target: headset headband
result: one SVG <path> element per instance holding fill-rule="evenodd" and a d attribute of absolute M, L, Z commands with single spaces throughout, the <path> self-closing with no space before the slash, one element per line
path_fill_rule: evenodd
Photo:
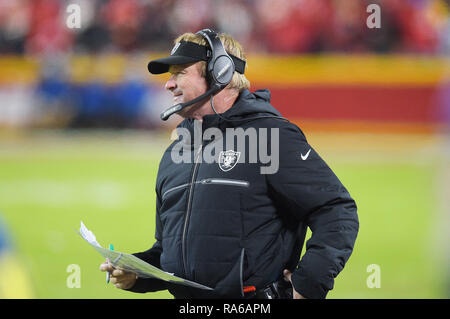
<path fill-rule="evenodd" d="M 202 29 L 196 33 L 204 37 L 207 41 L 211 49 L 211 56 L 208 62 L 207 69 L 208 74 L 211 81 L 211 87 L 215 87 L 218 91 L 224 88 L 231 82 L 235 69 L 235 65 L 232 59 L 225 49 L 222 42 L 216 32 L 209 29 Z"/>

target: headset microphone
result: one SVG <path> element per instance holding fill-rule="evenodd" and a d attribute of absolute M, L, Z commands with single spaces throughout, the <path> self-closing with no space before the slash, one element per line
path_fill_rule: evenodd
<path fill-rule="evenodd" d="M 199 96 L 187 102 L 177 104 L 170 107 L 163 111 L 160 116 L 161 120 L 166 121 L 170 116 L 191 105 L 201 101 L 213 95 L 218 91 L 221 89 L 214 85 L 211 89 Z"/>

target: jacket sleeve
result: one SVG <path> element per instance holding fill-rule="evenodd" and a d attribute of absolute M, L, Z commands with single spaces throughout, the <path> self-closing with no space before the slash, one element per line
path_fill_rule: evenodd
<path fill-rule="evenodd" d="M 333 289 L 334 279 L 340 272 L 351 255 L 359 228 L 356 204 L 340 181 L 328 166 L 307 142 L 305 137 L 299 128 L 292 124 L 279 128 L 279 168 L 277 173 L 267 176 L 268 183 L 276 201 L 281 201 L 283 207 L 300 221 L 305 222 L 313 234 L 306 244 L 306 250 L 292 276 L 292 282 L 296 291 L 307 298 L 325 298 L 329 290 Z"/>
<path fill-rule="evenodd" d="M 156 241 L 152 247 L 148 250 L 143 252 L 135 253 L 133 255 L 158 268 L 161 268 L 160 261 L 160 256 L 162 252 L 162 243 L 161 245 L 162 237 L 161 238 L 162 230 L 162 226 L 159 214 L 160 206 L 160 201 L 157 195 L 156 216 L 155 235 Z M 150 278 L 138 278 L 134 286 L 126 290 L 139 293 L 152 292 L 168 289 L 169 285 L 166 281 Z"/>

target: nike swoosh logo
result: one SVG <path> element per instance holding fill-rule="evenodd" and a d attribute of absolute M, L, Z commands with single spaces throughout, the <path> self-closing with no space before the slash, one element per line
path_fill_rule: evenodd
<path fill-rule="evenodd" d="M 305 155 L 301 154 L 301 156 L 302 160 L 306 160 L 308 157 L 310 153 L 311 149 L 309 149 L 309 150 Z"/>

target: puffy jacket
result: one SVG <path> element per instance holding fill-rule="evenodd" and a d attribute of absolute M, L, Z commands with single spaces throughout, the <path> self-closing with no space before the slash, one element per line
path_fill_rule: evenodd
<path fill-rule="evenodd" d="M 157 203 L 156 212 L 156 241 L 151 249 L 134 255 L 168 272 L 189 280 L 214 288 L 213 292 L 169 283 L 154 279 L 138 279 L 131 291 L 144 292 L 168 289 L 177 298 L 239 298 L 244 296 L 243 286 L 254 286 L 259 289 L 281 278 L 284 268 L 293 271 L 292 281 L 296 291 L 308 298 L 325 298 L 328 291 L 333 288 L 334 279 L 343 268 L 352 252 L 359 227 L 356 204 L 334 173 L 308 143 L 303 133 L 297 126 L 281 118 L 281 114 L 270 104 L 270 93 L 267 89 L 250 92 L 244 89 L 233 106 L 222 115 L 228 121 L 214 114 L 205 116 L 197 133 L 203 133 L 209 128 L 215 127 L 221 130 L 223 139 L 213 137 L 197 142 L 193 139 L 195 126 L 193 119 L 185 119 L 178 127 L 178 132 L 191 132 L 191 140 L 182 135 L 168 147 L 163 156 L 159 168 L 156 186 Z M 246 145 L 244 154 L 232 165 L 226 166 L 220 156 L 212 151 L 214 144 L 226 151 L 227 128 L 266 129 L 268 138 L 257 145 Z M 276 172 L 261 174 L 261 168 L 270 165 L 265 161 L 252 159 L 252 150 L 259 152 L 262 146 L 274 152 L 278 143 L 279 161 Z M 312 235 L 306 245 L 305 253 L 299 262 L 307 226 L 311 229 Z M 197 160 L 207 151 L 216 156 L 214 163 Z M 176 164 L 173 159 L 174 152 L 191 160 Z"/>

